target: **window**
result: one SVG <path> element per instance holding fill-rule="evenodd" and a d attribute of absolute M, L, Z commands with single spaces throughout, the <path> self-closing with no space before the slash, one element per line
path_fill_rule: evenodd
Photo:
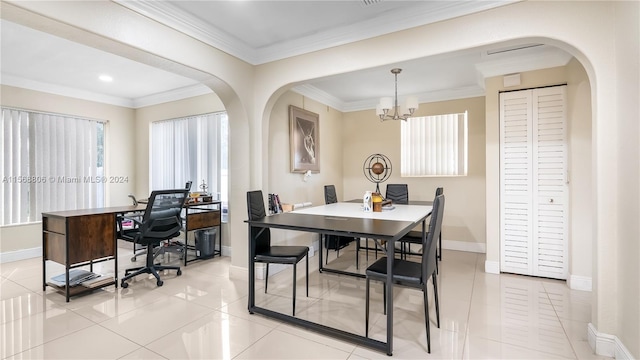
<path fill-rule="evenodd" d="M 150 185 L 152 190 L 182 188 L 188 180 L 193 182 L 191 192 L 206 191 L 222 201 L 223 220 L 226 220 L 228 196 L 228 121 L 226 112 L 214 113 L 162 121 L 152 123 L 150 147 L 151 164 L 150 171 Z M 202 188 L 203 182 L 207 188 Z"/>
<path fill-rule="evenodd" d="M 467 112 L 462 113 L 410 118 L 401 124 L 401 176 L 406 177 L 437 176 L 467 176 Z"/>
<path fill-rule="evenodd" d="M 104 123 L 100 121 L 76 118 L 65 115 L 42 113 L 16 109 L 2 108 L 0 132 L 2 155 L 0 159 L 0 177 L 2 181 L 0 189 L 0 200 L 3 204 L 3 212 L 0 218 L 0 225 L 16 224 L 40 221 L 42 212 L 99 207 L 104 206 L 105 193 L 104 170 Z"/>

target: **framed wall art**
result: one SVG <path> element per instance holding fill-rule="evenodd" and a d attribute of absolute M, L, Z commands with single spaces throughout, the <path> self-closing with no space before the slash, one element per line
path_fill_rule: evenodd
<path fill-rule="evenodd" d="M 309 171 L 318 173 L 320 170 L 320 148 L 319 125 L 319 115 L 315 113 L 291 105 L 289 106 L 290 128 L 290 148 L 291 172 L 305 172 Z"/>

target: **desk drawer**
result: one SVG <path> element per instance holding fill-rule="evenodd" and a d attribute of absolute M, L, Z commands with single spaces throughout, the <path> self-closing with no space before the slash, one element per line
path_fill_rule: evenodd
<path fill-rule="evenodd" d="M 212 227 L 220 225 L 220 211 L 207 211 L 209 212 L 192 213 L 187 215 L 187 231 L 195 230 L 199 229 Z"/>
<path fill-rule="evenodd" d="M 54 232 L 58 234 L 66 234 L 66 219 L 62 218 L 52 217 L 45 217 L 44 220 L 46 225 L 44 230 L 51 232 Z"/>

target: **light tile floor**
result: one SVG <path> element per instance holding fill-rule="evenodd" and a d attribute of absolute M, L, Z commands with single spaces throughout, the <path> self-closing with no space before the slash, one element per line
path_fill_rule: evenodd
<path fill-rule="evenodd" d="M 189 264 L 178 278 L 173 271 L 163 274 L 164 286 L 156 287 L 155 281 L 143 275 L 132 281 L 127 289 L 108 287 L 66 302 L 63 296 L 49 288 L 42 292 L 41 258 L 1 264 L 0 355 L 1 359 L 387 359 L 385 354 L 327 337 L 247 312 L 248 281 L 228 279 L 230 259 L 223 257 Z M 593 354 L 587 342 L 587 324 L 590 320 L 591 293 L 570 290 L 564 282 L 523 276 L 484 274 L 484 255 L 444 250 L 438 281 L 440 296 L 441 328 L 436 328 L 432 290 L 430 295 L 432 354 L 427 354 L 421 291 L 396 288 L 394 299 L 394 359 L 450 358 L 465 359 L 548 359 L 555 358 L 603 359 Z M 317 272 L 317 256 L 310 260 L 310 297 L 305 296 L 304 261 L 298 265 L 297 316 L 364 335 L 364 280 Z M 287 269 L 270 277 L 268 294 L 257 290 L 257 304 L 287 313 L 291 311 L 291 270 Z M 380 340 L 385 338 L 385 318 L 382 312 L 381 286 L 373 282 L 372 293 L 370 336 Z M 125 243 L 119 250 L 119 274 L 132 265 L 130 245 Z M 348 248 L 341 250 L 339 259 L 331 252 L 335 266 L 352 264 L 354 251 Z M 94 270 L 113 274 L 113 265 L 99 264 Z M 58 274 L 63 268 L 53 263 L 47 265 L 48 274 Z M 361 252 L 361 269 L 367 267 Z M 257 286 L 262 290 L 264 282 L 258 279 Z"/>

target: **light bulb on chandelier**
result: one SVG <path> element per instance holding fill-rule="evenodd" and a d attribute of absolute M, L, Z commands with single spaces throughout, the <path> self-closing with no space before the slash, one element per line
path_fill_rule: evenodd
<path fill-rule="evenodd" d="M 395 98 L 387 97 L 381 98 L 379 103 L 376 108 L 376 115 L 378 115 L 381 121 L 390 120 L 407 120 L 418 108 L 418 98 L 413 96 L 407 98 L 405 102 L 402 106 L 398 106 L 397 83 L 397 76 L 403 70 L 399 68 L 395 68 L 390 71 L 395 77 Z M 391 108 L 394 111 L 391 113 Z"/>

